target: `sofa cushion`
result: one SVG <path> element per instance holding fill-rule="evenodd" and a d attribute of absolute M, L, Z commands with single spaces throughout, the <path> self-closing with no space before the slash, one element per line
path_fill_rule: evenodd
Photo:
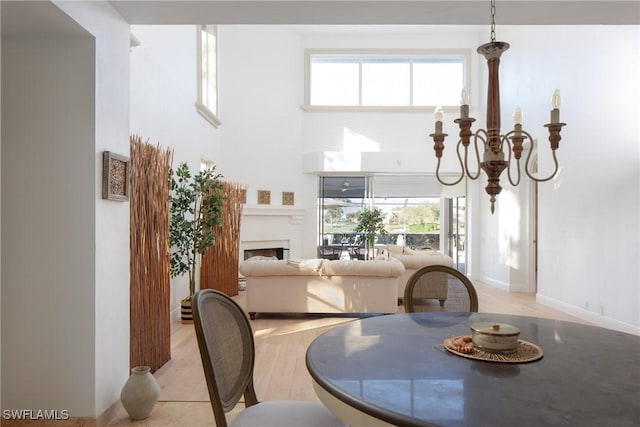
<path fill-rule="evenodd" d="M 292 259 L 287 259 L 287 263 L 298 268 L 305 268 L 305 267 L 313 269 L 315 271 L 319 271 L 323 262 L 326 260 L 322 259 Z"/>
<path fill-rule="evenodd" d="M 365 276 L 388 277 L 397 277 L 403 274 L 405 269 L 401 261 L 393 258 L 386 260 L 330 260 L 322 259 L 296 260 L 290 264 L 287 260 L 255 259 L 251 258 L 241 263 L 239 269 L 240 274 L 247 277 L 266 276 L 309 276 L 313 275 L 330 276 Z"/>
<path fill-rule="evenodd" d="M 406 254 L 391 254 L 392 257 L 399 260 L 403 264 L 406 269 L 418 269 L 425 266 L 434 265 L 441 265 L 452 266 L 452 258 L 437 251 L 427 250 L 429 251 L 415 251 L 414 255 Z"/>
<path fill-rule="evenodd" d="M 260 259 L 255 259 L 251 258 L 241 263 L 239 267 L 239 273 L 246 277 L 253 276 L 306 276 L 318 275 L 323 260 L 316 262 L 309 262 L 305 261 L 304 264 L 291 264 L 286 260 Z"/>
<path fill-rule="evenodd" d="M 394 258 L 390 258 L 387 260 L 379 260 L 379 259 L 363 261 L 364 260 L 333 260 L 324 262 L 320 270 L 320 274 L 324 276 L 366 276 L 389 277 L 397 277 L 403 274 L 405 269 L 403 264 Z"/>

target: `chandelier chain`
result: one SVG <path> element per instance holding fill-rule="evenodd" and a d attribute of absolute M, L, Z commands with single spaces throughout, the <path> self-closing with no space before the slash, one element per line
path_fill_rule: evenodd
<path fill-rule="evenodd" d="M 495 4 L 495 0 L 491 0 L 491 42 L 495 44 L 496 39 L 495 34 L 495 13 L 496 9 Z"/>

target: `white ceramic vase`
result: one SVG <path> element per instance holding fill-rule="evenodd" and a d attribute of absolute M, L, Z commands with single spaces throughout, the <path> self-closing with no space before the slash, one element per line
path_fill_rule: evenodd
<path fill-rule="evenodd" d="M 160 388 L 155 378 L 150 372 L 150 367 L 146 366 L 138 366 L 131 369 L 131 374 L 124 386 L 121 392 L 121 402 L 131 419 L 136 420 L 146 419 L 150 414 L 158 400 L 160 392 Z"/>

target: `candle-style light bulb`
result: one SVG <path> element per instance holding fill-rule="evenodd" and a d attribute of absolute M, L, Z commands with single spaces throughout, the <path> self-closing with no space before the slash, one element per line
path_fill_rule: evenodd
<path fill-rule="evenodd" d="M 443 110 L 441 106 L 437 106 L 434 112 L 435 118 L 435 133 L 442 133 Z"/>
<path fill-rule="evenodd" d="M 552 98 L 551 123 L 559 123 L 559 107 L 561 103 L 561 97 L 560 92 L 557 88 L 553 94 Z"/>
<path fill-rule="evenodd" d="M 466 87 L 462 87 L 464 88 L 461 90 L 460 111 L 460 118 L 465 119 L 469 117 L 469 95 L 468 91 Z"/>
<path fill-rule="evenodd" d="M 518 106 L 515 110 L 513 118 L 514 122 L 514 124 L 519 125 L 523 124 L 522 123 L 522 112 L 520 108 Z"/>
<path fill-rule="evenodd" d="M 461 93 L 461 97 L 460 104 L 463 105 L 469 105 L 469 93 L 467 88 L 466 86 L 462 88 Z"/>
<path fill-rule="evenodd" d="M 560 107 L 562 100 L 560 92 L 557 88 L 553 93 L 552 98 L 552 108 L 557 109 Z"/>
<path fill-rule="evenodd" d="M 514 137 L 521 137 L 522 133 L 522 112 L 519 106 L 515 110 L 513 118 L 514 120 Z"/>

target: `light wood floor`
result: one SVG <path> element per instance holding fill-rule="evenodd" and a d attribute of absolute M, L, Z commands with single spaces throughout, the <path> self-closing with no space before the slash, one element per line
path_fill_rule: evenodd
<path fill-rule="evenodd" d="M 252 321 L 256 346 L 255 387 L 259 400 L 277 400 L 281 399 L 318 401 L 311 385 L 311 379 L 306 369 L 304 360 L 307 347 L 320 334 L 336 325 L 354 320 L 353 317 L 294 316 L 260 317 Z M 214 422 L 193 326 L 174 322 L 172 326 L 172 359 L 154 374 L 161 388 L 160 401 L 149 418 L 143 421 L 130 421 L 121 407 L 115 420 L 108 425 L 118 426 L 154 426 L 190 427 L 213 426 Z M 537 303 L 533 294 L 512 293 L 476 282 L 475 286 L 479 297 L 479 311 L 544 317 L 586 323 L 581 320 Z M 245 298 L 243 291 L 235 299 L 243 306 Z M 230 414 L 230 418 L 242 408 L 237 408 Z"/>

